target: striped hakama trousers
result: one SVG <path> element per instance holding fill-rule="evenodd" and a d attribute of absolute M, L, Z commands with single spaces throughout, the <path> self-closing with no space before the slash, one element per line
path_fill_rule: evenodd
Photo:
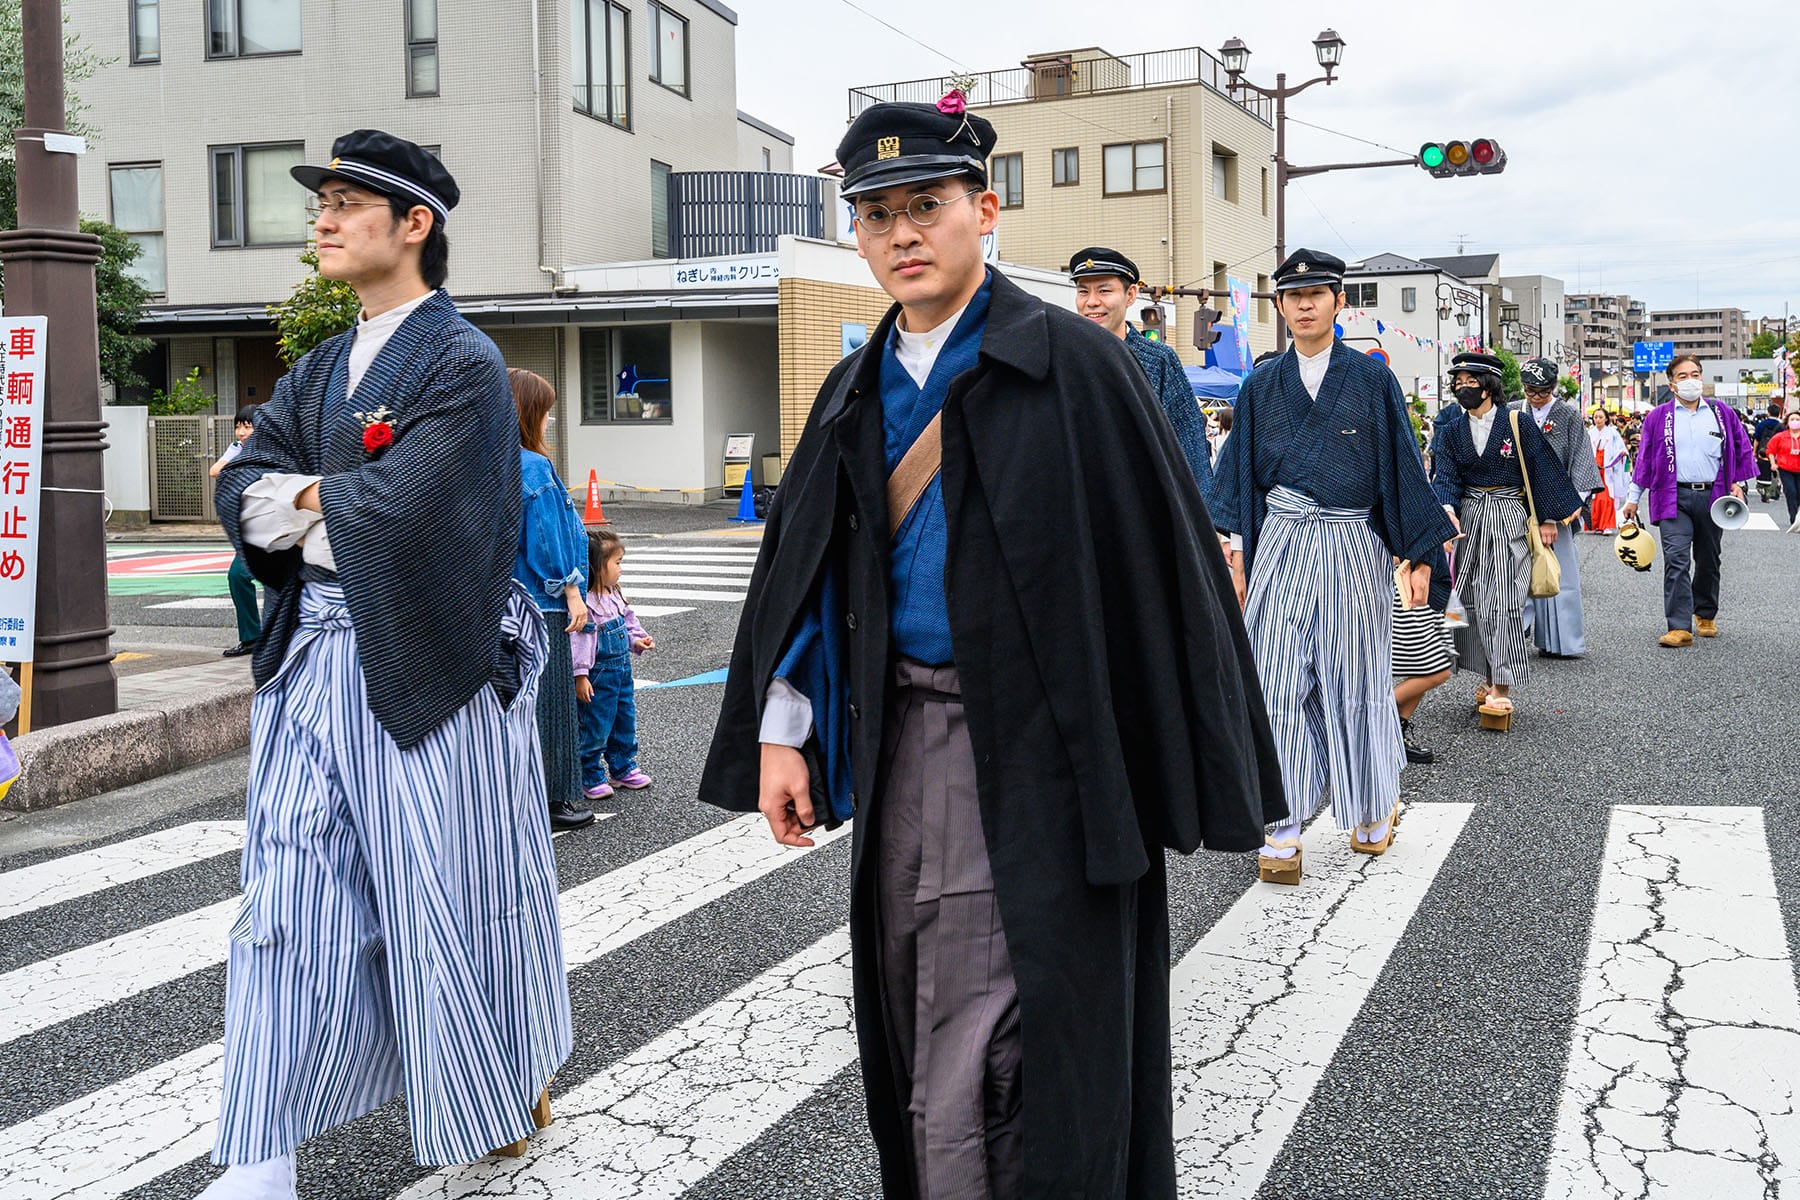
<path fill-rule="evenodd" d="M 1328 796 L 1335 823 L 1343 830 L 1384 820 L 1397 801 L 1405 753 L 1392 687 L 1392 558 L 1370 522 L 1369 510 L 1323 508 L 1302 492 L 1278 486 L 1267 496 L 1268 514 L 1260 535 L 1248 591 L 1245 619 L 1276 744 L 1290 815 L 1282 830 L 1297 829 Z"/>
<path fill-rule="evenodd" d="M 1463 668 L 1481 674 L 1495 684 L 1510 687 L 1522 684 L 1529 664 L 1529 642 L 1524 625 L 1524 612 L 1529 596 L 1531 561 L 1529 518 L 1521 489 L 1471 489 L 1465 494 L 1461 507 L 1462 540 L 1455 565 L 1457 589 L 1469 619 L 1469 630 L 1458 642 Z"/>
<path fill-rule="evenodd" d="M 224 1088 L 214 1162 L 252 1163 L 290 1152 L 309 1138 L 373 1110 L 404 1089 L 416 1160 L 433 1165 L 472 1161 L 531 1132 L 535 1098 L 572 1048 L 571 1017 L 558 924 L 556 867 L 547 824 L 533 709 L 545 655 L 545 627 L 521 589 L 502 620 L 521 653 L 520 691 L 504 709 L 490 686 L 412 750 L 400 750 L 368 710 L 355 637 L 340 587 L 307 583 L 302 594 L 300 623 L 279 673 L 254 697 L 242 908 L 230 932 L 224 1050 Z"/>
<path fill-rule="evenodd" d="M 1528 600 L 1532 638 L 1537 648 L 1547 653 L 1569 658 L 1585 654 L 1585 643 L 1579 562 L 1574 526 L 1562 527 L 1553 548 L 1561 569 L 1561 590 L 1556 597 Z"/>
<path fill-rule="evenodd" d="M 975 762 L 956 670 L 900 660 L 887 710 L 877 869 L 880 970 L 891 1058 L 912 1145 L 916 1192 L 920 1200 L 1010 1200 L 1022 1194 L 1024 1170 L 1020 1080 L 1022 1046 L 1018 994 L 995 893 L 978 799 Z"/>

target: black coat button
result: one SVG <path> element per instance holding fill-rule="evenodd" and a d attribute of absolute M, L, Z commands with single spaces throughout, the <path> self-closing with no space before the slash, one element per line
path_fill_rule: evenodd
<path fill-rule="evenodd" d="M 855 531 L 859 530 L 859 519 L 857 514 L 851 513 L 848 518 L 848 525 L 850 530 Z"/>
<path fill-rule="evenodd" d="M 846 624 L 848 629 L 852 631 L 856 630 L 858 626 L 857 618 L 854 613 L 849 613 L 846 618 Z"/>
<path fill-rule="evenodd" d="M 853 720 L 860 720 L 860 708 L 854 703 L 849 704 L 849 714 Z"/>

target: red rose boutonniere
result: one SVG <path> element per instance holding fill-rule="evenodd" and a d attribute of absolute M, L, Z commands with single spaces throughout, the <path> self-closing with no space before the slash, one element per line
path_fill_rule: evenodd
<path fill-rule="evenodd" d="M 363 425 L 362 441 L 366 453 L 372 458 L 391 445 L 394 439 L 394 430 L 390 419 L 392 415 L 385 405 L 370 412 L 353 414 Z"/>
<path fill-rule="evenodd" d="M 1540 431 L 1547 435 L 1553 432 L 1555 428 L 1554 421 L 1546 419 Z"/>
<path fill-rule="evenodd" d="M 1500 452 L 1502 458 L 1512 458 L 1514 454 L 1513 442 L 1509 439 L 1505 439 L 1502 444 Z"/>

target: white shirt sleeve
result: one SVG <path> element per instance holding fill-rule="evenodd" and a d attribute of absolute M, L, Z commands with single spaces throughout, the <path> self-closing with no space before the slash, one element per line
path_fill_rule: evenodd
<path fill-rule="evenodd" d="M 1244 546 L 1243 537 L 1241 534 L 1233 533 L 1229 535 L 1229 543 L 1231 551 L 1241 553 Z"/>
<path fill-rule="evenodd" d="M 813 728 L 813 719 L 810 701 L 784 678 L 776 678 L 771 683 L 765 696 L 765 708 L 760 729 L 759 742 L 798 748 L 803 747 Z"/>
<path fill-rule="evenodd" d="M 1630 488 L 1627 495 L 1627 504 L 1638 504 L 1643 490 L 1634 482 Z"/>
<path fill-rule="evenodd" d="M 261 549 L 275 551 L 301 546 L 304 562 L 332 571 L 336 568 L 322 514 L 296 508 L 295 501 L 300 493 L 320 480 L 319 476 L 271 472 L 245 487 L 240 504 L 240 527 L 246 542 Z"/>

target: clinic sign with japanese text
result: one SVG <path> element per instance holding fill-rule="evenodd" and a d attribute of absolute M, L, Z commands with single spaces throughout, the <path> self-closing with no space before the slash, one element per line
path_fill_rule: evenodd
<path fill-rule="evenodd" d="M 0 662 L 29 662 L 34 652 L 36 586 L 40 545 L 39 526 L 42 450 L 44 431 L 46 321 L 44 316 L 0 319 Z"/>

